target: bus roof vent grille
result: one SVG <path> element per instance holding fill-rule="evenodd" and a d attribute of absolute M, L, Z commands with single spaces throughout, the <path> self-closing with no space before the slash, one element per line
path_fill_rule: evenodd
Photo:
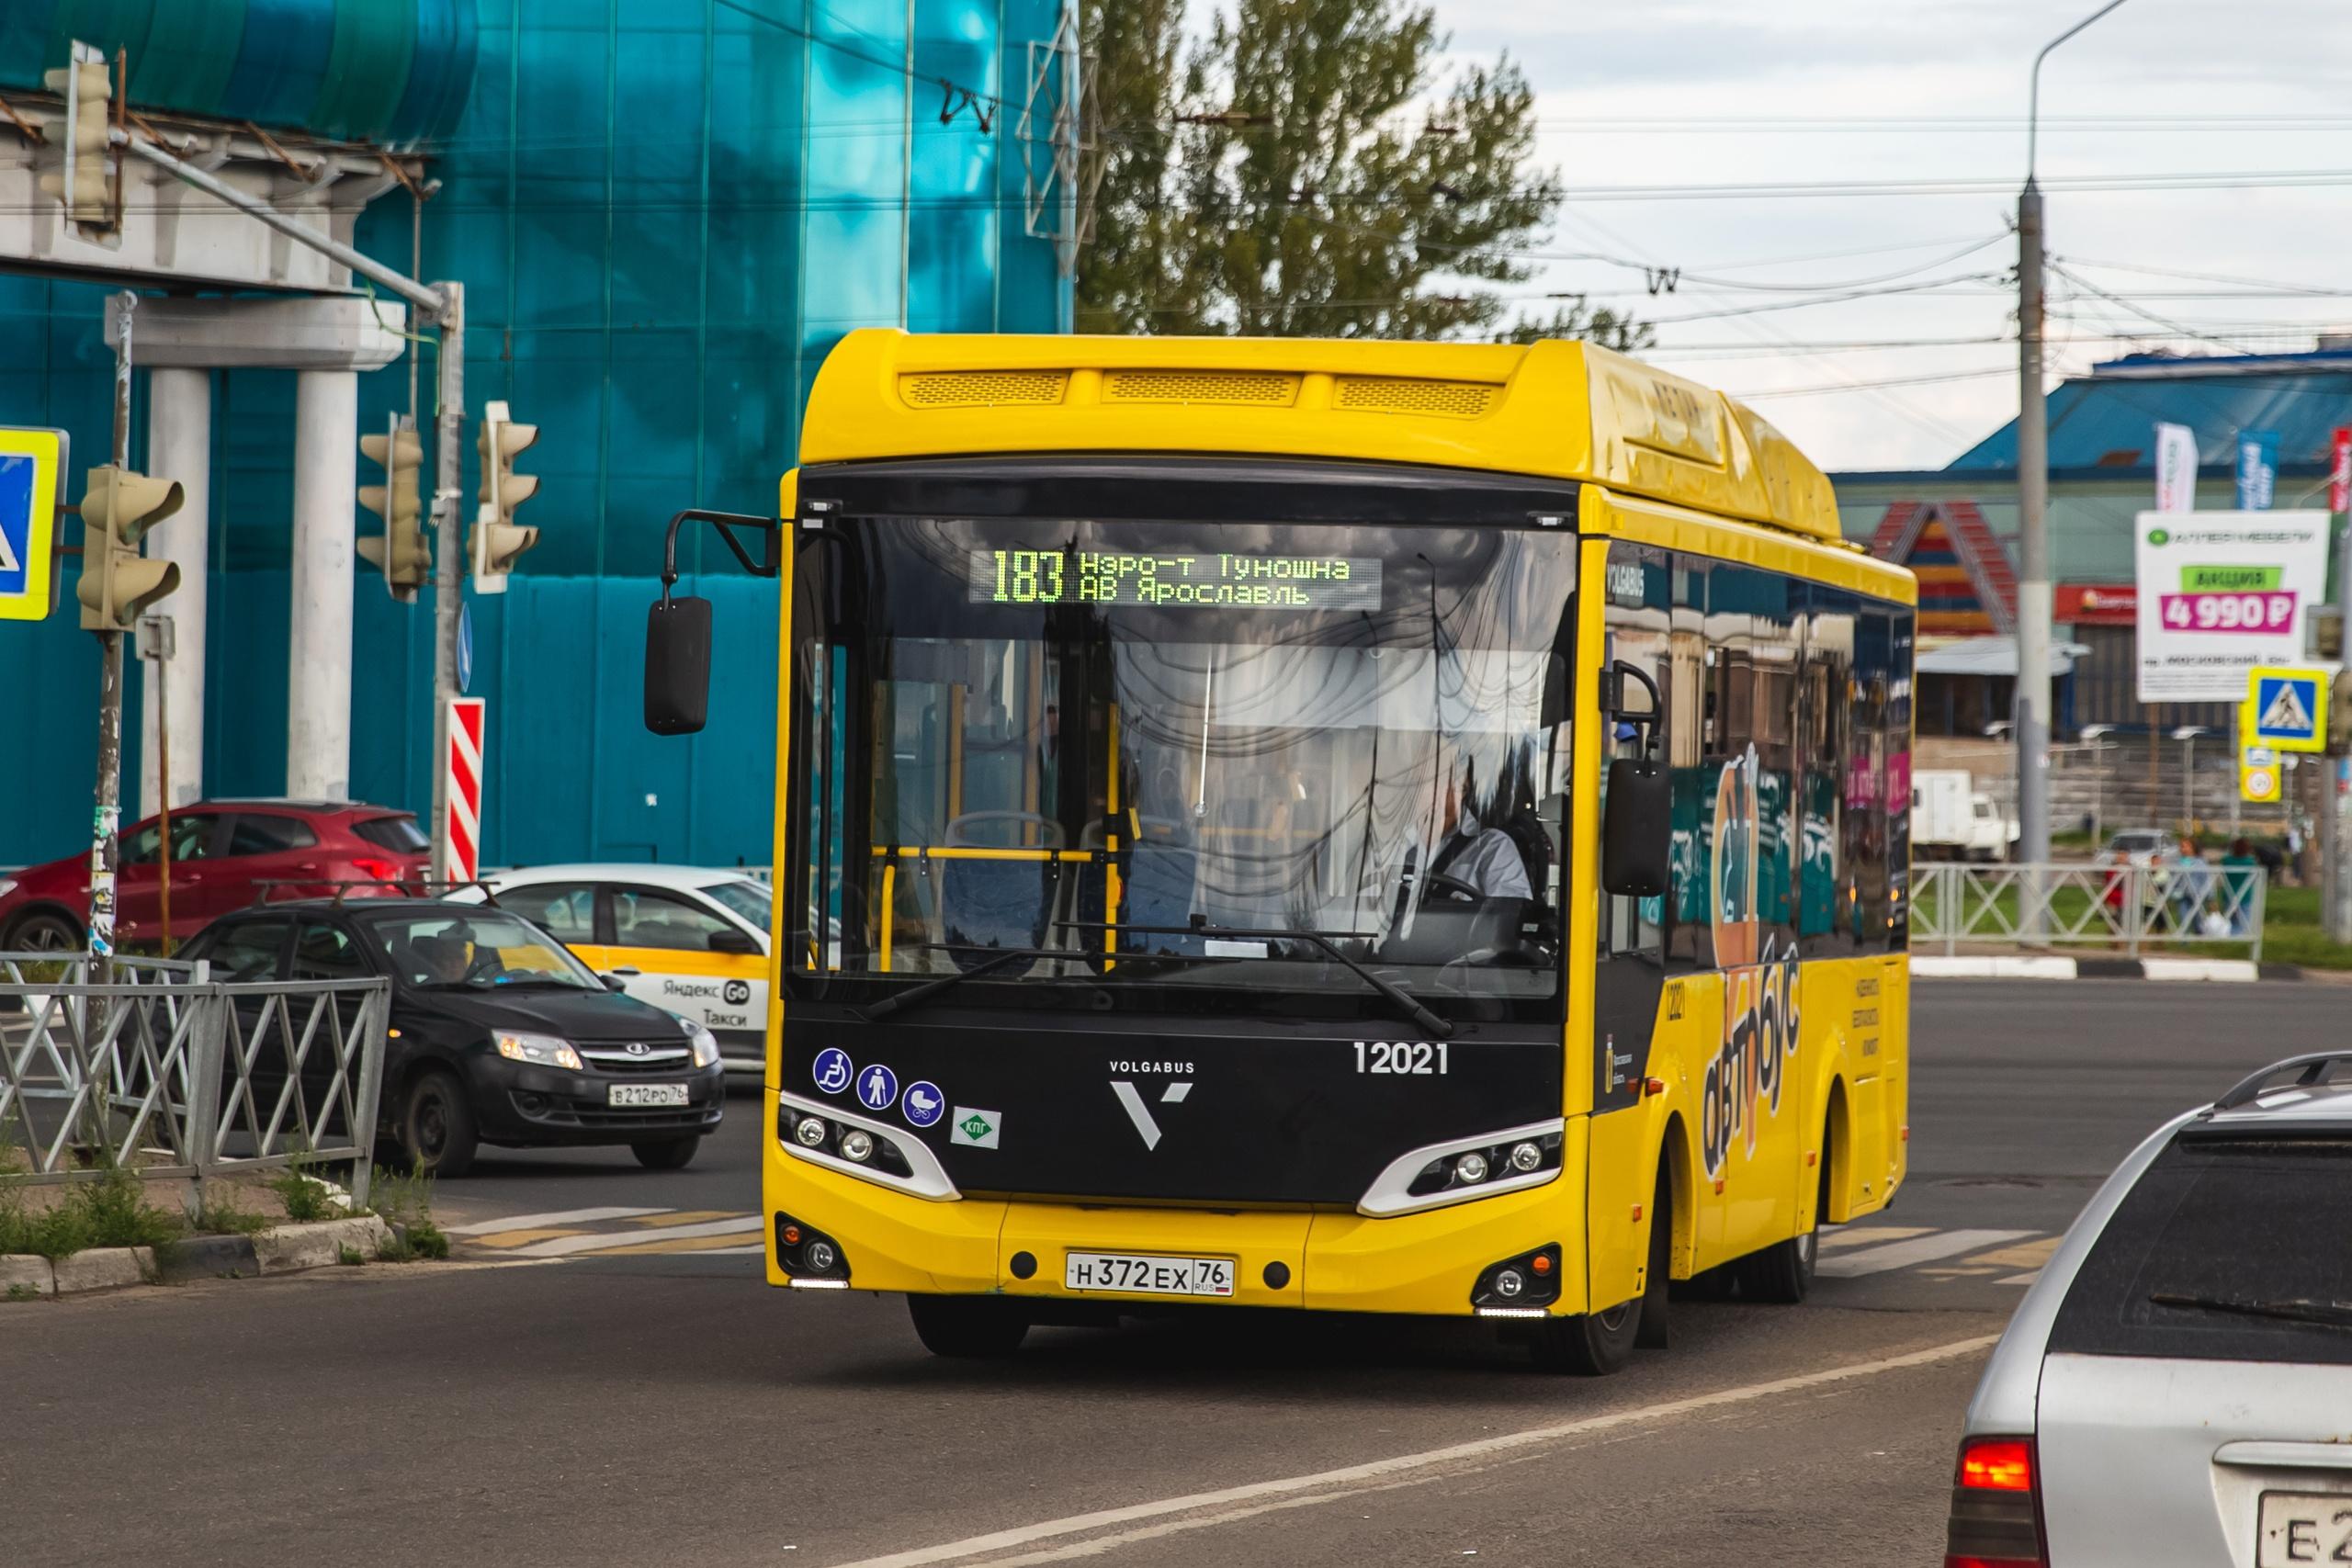
<path fill-rule="evenodd" d="M 1300 379 L 1296 374 L 1275 372 L 1129 369 L 1110 371 L 1105 378 L 1102 399 L 1106 402 L 1167 402 L 1238 404 L 1266 407 L 1293 405 L 1296 399 Z"/>
<path fill-rule="evenodd" d="M 919 408 L 964 407 L 1016 404 L 1056 404 L 1064 401 L 1070 376 L 1067 370 L 974 370 L 912 373 L 899 377 L 900 395 L 909 405 Z"/>
<path fill-rule="evenodd" d="M 1387 377 L 1340 377 L 1336 381 L 1334 405 L 1346 411 L 1474 418 L 1487 412 L 1500 389 L 1495 384 Z"/>

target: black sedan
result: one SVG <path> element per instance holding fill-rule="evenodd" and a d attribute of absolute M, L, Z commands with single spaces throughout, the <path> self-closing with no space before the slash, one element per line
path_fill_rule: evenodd
<path fill-rule="evenodd" d="M 650 1169 L 683 1168 L 723 1117 L 725 1089 L 718 1043 L 705 1028 L 612 990 L 559 942 L 516 914 L 484 906 L 428 899 L 274 902 L 224 916 L 205 929 L 178 956 L 209 961 L 215 981 L 390 977 L 392 983 L 379 1131 L 396 1140 L 403 1156 L 436 1176 L 461 1175 L 483 1143 L 508 1147 L 626 1145 Z"/>

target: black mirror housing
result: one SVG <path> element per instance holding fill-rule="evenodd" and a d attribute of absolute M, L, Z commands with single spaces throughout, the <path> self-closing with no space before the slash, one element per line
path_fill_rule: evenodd
<path fill-rule="evenodd" d="M 714 931 L 707 940 L 708 950 L 714 953 L 739 955 L 755 956 L 761 954 L 762 949 L 758 940 L 747 931 L 732 929 Z"/>
<path fill-rule="evenodd" d="M 644 720 L 648 730 L 663 736 L 699 733 L 706 725 L 712 646 L 712 604 L 706 598 L 665 597 L 651 607 L 648 620 L 644 673 Z"/>
<path fill-rule="evenodd" d="M 1614 759 L 1609 765 L 1602 835 L 1601 882 L 1605 894 L 1645 898 L 1667 893 L 1669 878 L 1671 788 L 1665 767 L 1654 757 Z"/>

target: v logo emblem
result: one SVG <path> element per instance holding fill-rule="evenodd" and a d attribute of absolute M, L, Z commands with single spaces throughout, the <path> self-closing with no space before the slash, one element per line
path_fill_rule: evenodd
<path fill-rule="evenodd" d="M 1135 1084 L 1128 1080 L 1113 1080 L 1111 1087 L 1142 1139 L 1148 1151 L 1155 1149 L 1162 1135 L 1161 1130 Z M 1187 1098 L 1192 1085 L 1190 1081 L 1177 1081 L 1170 1084 L 1160 1097 L 1160 1103 L 1170 1105 L 1180 1104 Z"/>

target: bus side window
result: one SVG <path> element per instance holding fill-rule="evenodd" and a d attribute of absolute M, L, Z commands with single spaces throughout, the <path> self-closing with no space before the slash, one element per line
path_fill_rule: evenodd
<path fill-rule="evenodd" d="M 1604 615 L 1607 632 L 1603 667 L 1623 660 L 1652 675 L 1670 713 L 1670 626 L 1671 558 L 1661 549 L 1622 543 L 1611 546 Z M 1602 956 L 1641 955 L 1654 966 L 1663 963 L 1667 898 L 1601 895 L 1599 944 Z M 1639 756 L 1642 745 L 1634 725 L 1601 718 L 1610 728 L 1601 736 L 1603 812 L 1605 816 L 1607 765 L 1612 759 Z"/>
<path fill-rule="evenodd" d="M 1807 957 L 1829 956 L 1852 951 L 1850 922 L 1844 919 L 1846 902 L 1845 759 L 1850 749 L 1849 693 L 1860 604 L 1856 594 L 1818 584 L 1808 587 L 1803 641 L 1804 674 L 1799 713 L 1801 728 L 1800 843 L 1798 927 L 1801 955 Z"/>
<path fill-rule="evenodd" d="M 1716 725 L 1707 646 L 1707 597 L 1712 567 L 1704 558 L 1683 554 L 1673 560 L 1669 643 L 1670 678 L 1666 751 L 1671 787 L 1671 883 L 1667 900 L 1666 943 L 1669 968 L 1705 968 L 1715 962 L 1709 912 L 1707 851 L 1709 828 L 1702 818 L 1713 797 L 1705 784 L 1703 761 Z"/>

